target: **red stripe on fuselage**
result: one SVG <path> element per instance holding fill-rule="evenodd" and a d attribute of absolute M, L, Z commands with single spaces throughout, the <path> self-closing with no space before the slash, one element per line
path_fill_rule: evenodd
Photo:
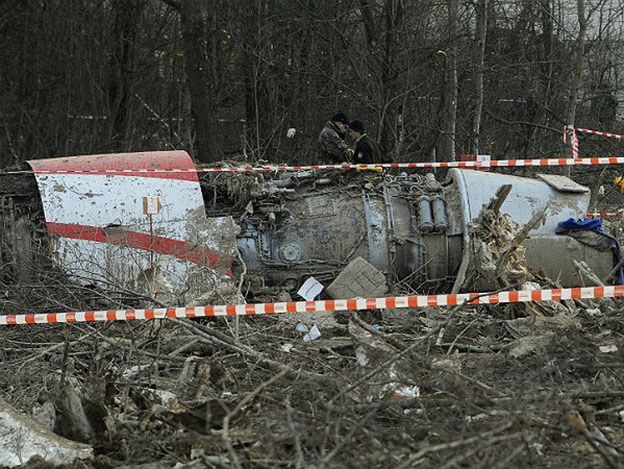
<path fill-rule="evenodd" d="M 123 176 L 183 180 L 198 182 L 198 176 L 196 172 L 187 170 L 195 170 L 196 168 L 190 156 L 184 151 L 159 151 L 155 152 L 146 152 L 90 155 L 34 160 L 28 161 L 35 174 L 45 175 L 51 173 L 56 173 L 66 175 L 76 174 L 85 175 L 108 175 L 117 177 Z M 161 171 L 170 171 L 176 169 L 184 170 L 180 172 L 158 172 Z M 141 169 L 145 171 L 127 171 Z"/>
<path fill-rule="evenodd" d="M 122 246 L 142 250 L 155 252 L 159 254 L 173 256 L 183 261 L 214 268 L 220 261 L 225 260 L 227 265 L 231 264 L 232 259 L 224 259 L 215 251 L 207 247 L 192 245 L 186 242 L 140 232 L 128 231 L 118 228 L 113 228 L 109 230 L 99 227 L 83 225 L 47 222 L 48 235 L 57 235 L 64 238 L 89 241 Z"/>

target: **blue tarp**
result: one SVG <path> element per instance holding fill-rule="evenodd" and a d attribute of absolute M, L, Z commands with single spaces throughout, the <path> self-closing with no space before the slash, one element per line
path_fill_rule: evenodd
<path fill-rule="evenodd" d="M 559 223 L 556 229 L 556 234 L 563 234 L 572 236 L 580 242 L 593 247 L 603 252 L 608 250 L 612 251 L 614 267 L 620 263 L 621 255 L 620 246 L 618 240 L 604 231 L 602 224 L 602 220 L 598 218 L 586 219 L 578 219 L 570 218 Z M 620 267 L 615 275 L 615 283 L 620 285 L 624 284 L 624 268 Z"/>
<path fill-rule="evenodd" d="M 593 231 L 600 234 L 604 234 L 608 236 L 604 231 L 602 225 L 602 220 L 598 218 L 586 219 L 581 220 L 577 220 L 573 218 L 569 218 L 569 219 L 559 223 L 556 229 L 556 234 L 567 234 L 573 230 L 578 230 Z M 617 242 L 614 237 L 613 239 Z"/>

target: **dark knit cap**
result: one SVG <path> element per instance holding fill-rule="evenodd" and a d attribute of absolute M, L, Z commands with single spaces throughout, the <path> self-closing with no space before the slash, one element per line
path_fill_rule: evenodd
<path fill-rule="evenodd" d="M 349 124 L 349 120 L 347 116 L 344 112 L 338 111 L 332 116 L 331 120 L 332 122 L 341 123 L 348 125 Z"/>
<path fill-rule="evenodd" d="M 363 124 L 362 121 L 358 120 L 354 120 L 350 122 L 349 127 L 350 129 L 354 131 L 362 134 L 366 132 Z"/>

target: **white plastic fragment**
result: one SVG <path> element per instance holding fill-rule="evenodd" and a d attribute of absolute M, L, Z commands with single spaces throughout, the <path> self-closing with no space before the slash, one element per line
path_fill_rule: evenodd
<path fill-rule="evenodd" d="M 167 405 L 175 403 L 178 399 L 177 395 L 171 392 L 165 390 L 157 389 L 145 389 L 150 392 L 154 395 L 158 397 L 163 405 Z"/>
<path fill-rule="evenodd" d="M 541 443 L 537 442 L 533 442 L 528 445 L 533 449 L 534 449 L 538 456 L 543 456 L 543 451 L 544 445 Z"/>
<path fill-rule="evenodd" d="M 521 285 L 520 289 L 523 290 L 534 291 L 542 289 L 541 285 L 535 282 L 531 281 L 526 281 Z"/>
<path fill-rule="evenodd" d="M 320 338 L 321 334 L 319 328 L 315 325 L 313 325 L 310 329 L 307 334 L 304 335 L 303 340 L 304 342 L 308 342 L 313 341 L 319 338 Z"/>
<path fill-rule="evenodd" d="M 602 315 L 602 313 L 600 309 L 598 308 L 589 308 L 591 309 L 587 309 L 586 312 L 590 317 L 598 317 Z"/>
<path fill-rule="evenodd" d="M 366 366 L 369 364 L 370 360 L 364 348 L 360 346 L 355 349 L 356 360 L 361 367 Z"/>
<path fill-rule="evenodd" d="M 147 364 L 145 365 L 138 365 L 132 366 L 124 370 L 122 374 L 122 378 L 129 379 L 133 378 L 143 371 L 149 369 L 151 366 L 151 364 Z"/>
<path fill-rule="evenodd" d="M 599 346 L 599 351 L 602 353 L 613 353 L 618 351 L 618 347 L 614 344 L 611 344 L 607 345 Z"/>
<path fill-rule="evenodd" d="M 290 128 L 287 130 L 286 137 L 290 139 L 291 139 L 295 137 L 296 133 L 296 129 L 294 128 Z"/>
<path fill-rule="evenodd" d="M 313 277 L 309 277 L 303 284 L 296 293 L 307 301 L 312 301 L 320 294 L 323 289 L 323 285 L 319 282 Z"/>
<path fill-rule="evenodd" d="M 397 389 L 393 392 L 392 397 L 397 398 L 416 398 L 420 397 L 420 388 L 417 386 L 404 386 Z"/>

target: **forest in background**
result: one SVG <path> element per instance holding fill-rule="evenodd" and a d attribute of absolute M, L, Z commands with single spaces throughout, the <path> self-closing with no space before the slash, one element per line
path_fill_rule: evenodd
<path fill-rule="evenodd" d="M 624 27 L 624 6 L 612 0 L 210 0 L 3 0 L 0 4 L 0 166 L 10 166 L 29 159 L 68 155 L 148 150 L 187 149 L 200 164 L 233 158 L 247 161 L 314 162 L 317 157 L 317 136 L 326 119 L 338 109 L 364 121 L 371 134 L 396 161 L 454 160 L 467 153 L 491 154 L 495 158 L 522 158 L 560 154 L 566 151 L 560 135 L 565 124 L 611 131 L 622 129 L 618 108 Z M 294 139 L 285 138 L 288 128 L 298 129 Z"/>

